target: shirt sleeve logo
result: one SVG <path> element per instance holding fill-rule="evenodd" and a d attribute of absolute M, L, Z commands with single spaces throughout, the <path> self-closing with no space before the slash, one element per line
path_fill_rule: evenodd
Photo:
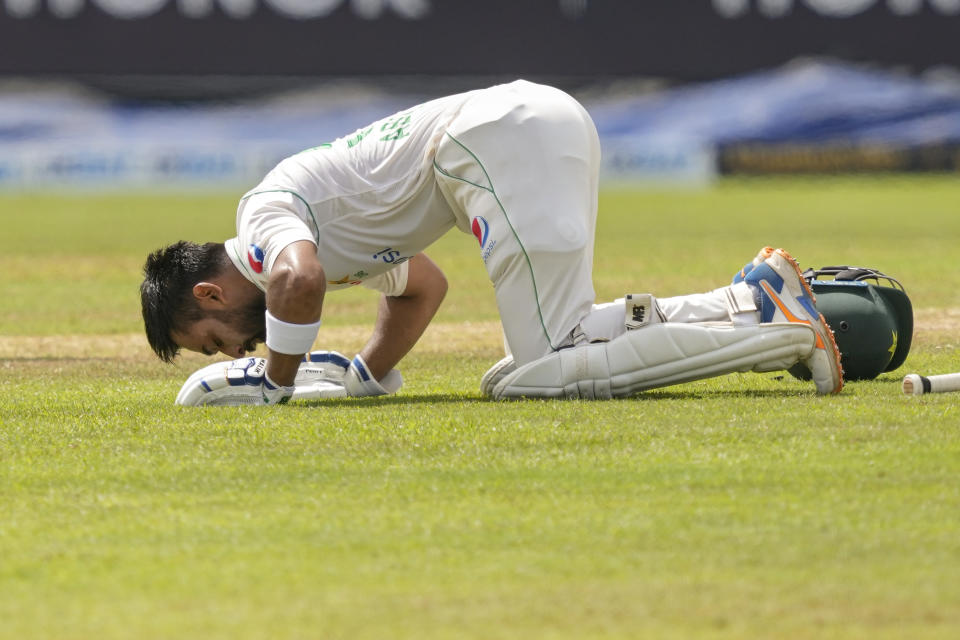
<path fill-rule="evenodd" d="M 258 274 L 262 273 L 263 269 L 263 262 L 265 255 L 261 248 L 254 244 L 250 244 L 248 250 L 248 254 L 247 256 L 249 265 L 254 272 Z"/>

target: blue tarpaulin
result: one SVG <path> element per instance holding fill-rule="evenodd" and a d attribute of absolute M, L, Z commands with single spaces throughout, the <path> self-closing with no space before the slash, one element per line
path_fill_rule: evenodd
<path fill-rule="evenodd" d="M 914 145 L 960 141 L 960 83 L 935 82 L 908 76 L 839 65 L 811 63 L 635 97 L 619 97 L 594 101 L 589 107 L 602 137 L 625 136 L 658 140 L 682 139 L 717 145 L 741 142 L 829 142 L 846 141 Z"/>
<path fill-rule="evenodd" d="M 226 183 L 251 186 L 282 157 L 349 133 L 374 120 L 434 96 L 423 94 L 396 95 L 359 83 L 344 83 L 301 92 L 224 103 L 181 105 L 136 104 L 76 90 L 8 88 L 0 93 L 0 185 L 25 186 L 45 184 L 136 185 Z M 876 145 L 891 149 L 960 144 L 960 84 L 836 64 L 806 63 L 719 81 L 655 91 L 599 90 L 596 86 L 578 95 L 595 120 L 603 144 L 606 176 L 668 180 L 673 176 L 695 181 L 713 173 L 717 151 L 740 145 Z"/>

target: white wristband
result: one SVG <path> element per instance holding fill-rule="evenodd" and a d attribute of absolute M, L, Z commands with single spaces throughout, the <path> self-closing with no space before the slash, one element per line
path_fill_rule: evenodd
<path fill-rule="evenodd" d="M 275 317 L 267 310 L 265 314 L 266 334 L 266 344 L 269 349 L 278 353 L 294 355 L 301 355 L 310 351 L 317 337 L 321 324 L 320 320 L 310 324 L 294 324 L 283 321 Z"/>

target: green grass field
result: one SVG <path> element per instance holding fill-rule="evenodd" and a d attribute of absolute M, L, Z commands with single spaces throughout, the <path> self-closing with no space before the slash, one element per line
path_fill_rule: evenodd
<path fill-rule="evenodd" d="M 607 191 L 602 194 L 595 277 L 600 300 L 646 291 L 665 296 L 719 287 L 765 243 L 786 247 L 807 267 L 845 262 L 875 267 L 901 279 L 914 301 L 917 323 L 913 351 L 902 369 L 870 382 L 850 383 L 840 397 L 816 398 L 811 385 L 777 374 L 731 375 L 607 402 L 490 402 L 478 395 L 479 377 L 502 354 L 494 300 L 472 237 L 452 232 L 430 254 L 447 272 L 452 288 L 433 328 L 401 366 L 407 383 L 398 396 L 259 408 L 183 409 L 172 405 L 182 380 L 208 360 L 190 355 L 171 367 L 155 360 L 141 335 L 137 286 L 145 253 L 174 239 L 221 240 L 231 235 L 236 194 L 0 195 L 4 271 L 0 294 L 0 638 L 104 639 L 417 638 L 960 638 L 960 394 L 907 398 L 898 391 L 902 374 L 960 372 L 960 181 L 955 177 L 897 177 L 881 179 L 729 180 L 705 191 Z M 377 300 L 369 291 L 353 290 L 329 296 L 320 345 L 350 353 L 362 343 Z"/>

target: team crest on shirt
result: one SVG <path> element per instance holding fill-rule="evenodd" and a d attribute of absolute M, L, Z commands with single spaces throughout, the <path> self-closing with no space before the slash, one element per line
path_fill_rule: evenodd
<path fill-rule="evenodd" d="M 471 226 L 472 233 L 476 237 L 481 248 L 483 263 L 487 262 L 496 245 L 496 241 L 489 238 L 490 232 L 490 226 L 486 219 L 481 216 L 477 216 L 473 218 Z"/>
<path fill-rule="evenodd" d="M 258 274 L 262 273 L 263 269 L 263 262 L 265 255 L 262 249 L 255 244 L 250 244 L 248 248 L 248 254 L 247 256 L 249 265 L 254 272 Z"/>

